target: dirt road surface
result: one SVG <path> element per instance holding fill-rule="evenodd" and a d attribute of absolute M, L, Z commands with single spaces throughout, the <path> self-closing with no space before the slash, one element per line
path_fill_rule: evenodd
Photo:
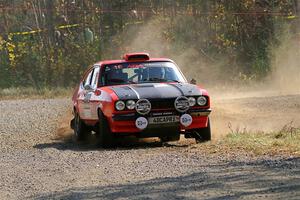
<path fill-rule="evenodd" d="M 281 156 L 272 157 L 268 156 L 253 157 L 243 153 L 236 152 L 220 154 L 210 154 L 198 144 L 190 140 L 184 140 L 164 146 L 155 141 L 125 142 L 115 149 L 106 150 L 87 144 L 75 144 L 70 141 L 70 131 L 67 127 L 68 120 L 65 116 L 69 111 L 70 103 L 69 99 L 54 99 L 38 100 L 10 100 L 0 101 L 0 199 L 146 199 L 300 199 L 300 158 Z M 230 131 L 228 123 L 232 129 L 246 128 L 250 130 L 275 130 L 292 121 L 295 127 L 300 127 L 300 95 L 264 95 L 252 94 L 247 96 L 214 96 L 212 103 L 213 108 L 212 121 L 214 142 Z"/>

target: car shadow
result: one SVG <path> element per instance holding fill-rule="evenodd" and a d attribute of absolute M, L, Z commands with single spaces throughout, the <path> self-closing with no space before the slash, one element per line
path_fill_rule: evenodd
<path fill-rule="evenodd" d="M 105 148 L 105 150 L 112 150 L 120 149 L 124 150 L 137 149 L 154 148 L 167 147 L 182 148 L 190 146 L 187 144 L 182 144 L 177 142 L 165 143 L 160 142 L 159 140 L 154 138 L 146 139 L 140 139 L 133 137 L 121 137 L 123 138 L 118 138 L 116 139 L 116 143 L 113 147 L 109 148 Z M 33 146 L 33 148 L 40 149 L 54 148 L 58 150 L 66 150 L 81 151 L 100 150 L 104 150 L 104 149 L 100 147 L 96 144 L 96 140 L 95 136 L 92 135 L 86 140 L 82 142 L 75 142 L 70 138 L 72 137 L 62 138 L 56 138 L 52 139 L 52 142 L 46 143 L 37 144 Z"/>
<path fill-rule="evenodd" d="M 164 200 L 175 199 L 214 199 L 216 200 L 227 199 L 298 199 L 300 195 L 300 184 L 299 180 L 300 172 L 300 158 L 284 159 L 277 159 L 250 161 L 238 161 L 220 162 L 202 169 L 198 169 L 191 173 L 183 176 L 165 177 L 141 181 L 137 181 L 130 183 L 110 185 L 104 186 L 76 187 L 65 189 L 58 192 L 41 194 L 29 198 L 36 199 L 160 199 Z"/>

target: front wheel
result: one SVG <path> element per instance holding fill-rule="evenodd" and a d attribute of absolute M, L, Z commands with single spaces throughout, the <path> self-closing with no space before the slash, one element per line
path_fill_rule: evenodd
<path fill-rule="evenodd" d="M 106 118 L 102 112 L 100 110 L 98 114 L 99 118 L 99 124 L 97 136 L 97 142 L 99 146 L 106 148 L 113 147 L 115 140 L 114 142 L 114 138 L 113 133 L 111 133 L 108 122 Z"/>
<path fill-rule="evenodd" d="M 211 139 L 211 131 L 210 124 L 210 120 L 208 117 L 208 122 L 207 127 L 203 128 L 201 128 L 193 130 L 193 137 L 195 138 L 196 142 L 203 142 L 210 141 Z"/>

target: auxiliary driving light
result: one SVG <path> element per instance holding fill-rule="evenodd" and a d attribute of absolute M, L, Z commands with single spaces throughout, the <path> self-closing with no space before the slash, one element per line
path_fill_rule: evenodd
<path fill-rule="evenodd" d="M 124 102 L 120 100 L 121 101 L 117 101 L 115 105 L 115 108 L 119 111 L 126 109 L 125 108 L 125 103 Z"/>

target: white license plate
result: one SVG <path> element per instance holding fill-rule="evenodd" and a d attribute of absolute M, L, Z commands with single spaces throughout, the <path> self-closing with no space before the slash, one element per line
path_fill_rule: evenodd
<path fill-rule="evenodd" d="M 179 122 L 179 116 L 162 116 L 158 117 L 150 117 L 148 120 L 149 124 L 161 124 L 170 123 Z"/>

